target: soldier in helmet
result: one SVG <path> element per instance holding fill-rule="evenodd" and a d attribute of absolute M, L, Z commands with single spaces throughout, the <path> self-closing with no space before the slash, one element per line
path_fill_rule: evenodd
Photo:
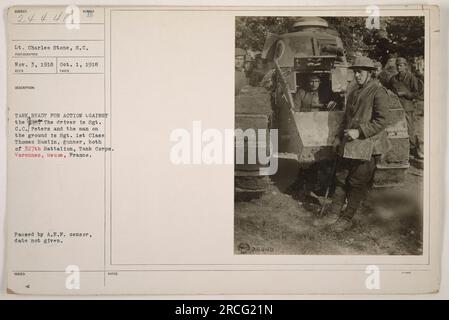
<path fill-rule="evenodd" d="M 372 77 L 376 67 L 371 59 L 362 56 L 355 59 L 354 64 L 350 67 L 354 72 L 355 86 L 348 95 L 344 119 L 340 133 L 336 138 L 334 143 L 337 148 L 337 152 L 339 156 L 335 185 L 335 191 L 330 205 L 321 223 L 325 225 L 331 225 L 331 229 L 336 232 L 342 232 L 352 227 L 352 219 L 364 199 L 371 184 L 378 157 L 389 150 L 390 146 L 386 131 L 388 110 L 390 101 L 385 88 L 379 85 Z M 362 140 L 371 147 L 369 160 L 363 160 L 353 156 L 347 157 L 345 151 L 346 145 L 356 140 Z M 347 206 L 343 211 L 344 200 L 347 200 Z"/>
<path fill-rule="evenodd" d="M 419 160 L 423 160 L 423 155 L 420 149 L 420 144 L 419 139 L 415 132 L 415 100 L 422 95 L 422 90 L 417 79 L 408 69 L 408 61 L 404 58 L 400 57 L 396 59 L 397 74 L 391 77 L 388 86 L 399 98 L 406 113 L 406 117 L 410 144 L 410 155 Z"/>

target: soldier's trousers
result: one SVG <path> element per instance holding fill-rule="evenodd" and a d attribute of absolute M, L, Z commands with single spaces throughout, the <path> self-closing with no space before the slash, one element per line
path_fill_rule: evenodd
<path fill-rule="evenodd" d="M 415 130 L 415 112 L 416 106 L 415 102 L 404 98 L 402 98 L 401 101 L 403 107 L 405 111 L 405 115 L 406 119 L 409 138 L 410 146 L 410 150 L 413 150 L 418 149 L 419 151 L 420 145 L 419 140 Z"/>
<path fill-rule="evenodd" d="M 417 137 L 415 131 L 415 111 L 411 109 L 412 110 L 406 110 L 405 114 L 407 125 L 408 132 L 410 144 L 410 149 L 415 149 L 419 147 L 417 140 Z"/>
<path fill-rule="evenodd" d="M 371 185 L 377 161 L 379 156 L 373 156 L 370 161 L 366 161 L 350 159 L 340 159 L 337 169 L 336 175 L 335 190 L 332 199 L 332 207 L 340 210 L 343 206 L 347 198 L 347 208 L 342 215 L 346 218 L 351 219 L 354 215 L 360 206 L 362 201 L 366 198 L 367 193 Z"/>

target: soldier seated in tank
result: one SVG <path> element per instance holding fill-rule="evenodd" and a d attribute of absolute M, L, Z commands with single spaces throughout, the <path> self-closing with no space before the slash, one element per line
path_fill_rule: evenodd
<path fill-rule="evenodd" d="M 307 83 L 307 87 L 304 89 L 299 89 L 296 93 L 294 97 L 295 111 L 305 112 L 318 111 L 334 110 L 337 105 L 337 102 L 335 98 L 329 90 L 321 90 L 320 86 L 321 84 L 321 80 L 319 76 L 315 74 L 309 76 Z"/>

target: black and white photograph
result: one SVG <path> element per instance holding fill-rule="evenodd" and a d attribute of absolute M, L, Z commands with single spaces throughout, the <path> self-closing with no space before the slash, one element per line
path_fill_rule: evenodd
<path fill-rule="evenodd" d="M 355 297 L 362 298 L 399 295 L 447 297 L 448 219 L 444 219 L 447 181 L 447 93 L 447 24 L 439 21 L 449 10 L 432 4 L 407 4 L 357 3 L 344 5 L 337 3 L 293 3 L 158 5 L 4 5 L 4 84 L 5 164 L 4 285 L 5 297 L 40 296 L 102 296 L 257 297 Z M 253 314 L 249 304 L 231 303 L 209 306 L 192 303 L 179 304 L 169 312 L 174 317 Z M 279 312 L 280 308 L 261 303 L 255 312 L 266 315 Z"/>
<path fill-rule="evenodd" d="M 425 37 L 423 16 L 320 17 L 240 16 L 235 18 L 235 126 L 236 130 L 234 180 L 234 253 L 239 255 L 423 255 L 423 209 L 424 143 Z M 263 155 L 269 155 L 269 163 Z"/>

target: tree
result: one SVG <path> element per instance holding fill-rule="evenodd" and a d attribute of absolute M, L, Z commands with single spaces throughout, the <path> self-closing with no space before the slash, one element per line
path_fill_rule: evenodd
<path fill-rule="evenodd" d="M 257 51 L 262 51 L 267 33 L 269 32 L 278 34 L 287 33 L 294 21 L 288 17 L 236 17 L 236 47 L 248 50 Z"/>
<path fill-rule="evenodd" d="M 380 29 L 370 29 L 366 27 L 366 17 L 325 17 L 331 28 L 338 31 L 348 55 L 352 56 L 359 52 L 383 63 L 392 55 L 403 56 L 408 59 L 418 56 L 424 56 L 424 17 L 380 17 Z M 294 22 L 294 18 L 290 17 L 236 17 L 236 47 L 254 51 L 261 51 L 263 47 L 267 33 L 269 32 L 279 34 L 286 33 L 290 29 Z"/>
<path fill-rule="evenodd" d="M 327 20 L 331 28 L 335 29 L 339 33 L 343 43 L 344 48 L 349 56 L 353 56 L 357 53 L 367 53 L 370 49 L 369 45 L 365 41 L 366 37 L 370 30 L 366 28 L 366 23 L 365 25 L 366 17 L 326 17 L 325 19 Z"/>
<path fill-rule="evenodd" d="M 395 17 L 387 21 L 386 26 L 386 30 L 388 38 L 392 44 L 392 48 L 396 51 L 396 53 L 407 58 L 424 55 L 424 17 Z"/>

